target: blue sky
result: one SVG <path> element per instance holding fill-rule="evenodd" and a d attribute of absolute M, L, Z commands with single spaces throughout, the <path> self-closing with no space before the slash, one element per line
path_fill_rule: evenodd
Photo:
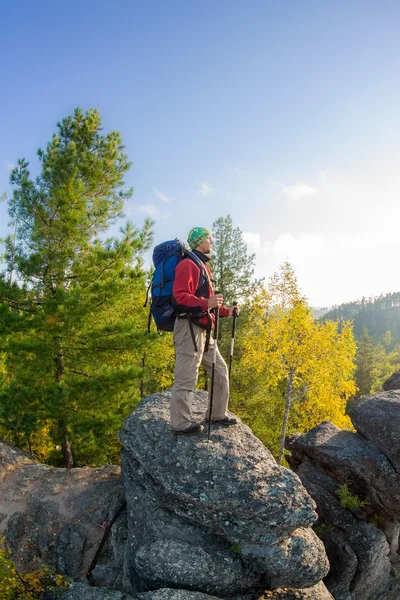
<path fill-rule="evenodd" d="M 174 237 L 184 238 L 193 225 L 210 225 L 216 218 L 230 213 L 257 258 L 257 275 L 269 277 L 286 258 L 293 262 L 301 287 L 313 305 L 322 306 L 400 289 L 400 270 L 393 268 L 400 246 L 398 231 L 400 180 L 400 53 L 398 41 L 400 5 L 397 1 L 303 1 L 171 0 L 140 2 L 133 0 L 64 2 L 24 0 L 2 4 L 0 24 L 1 63 L 0 68 L 0 191 L 10 192 L 8 181 L 11 166 L 23 155 L 37 169 L 36 149 L 45 145 L 55 130 L 56 122 L 77 107 L 100 109 L 105 129 L 120 129 L 133 167 L 126 182 L 136 188 L 125 212 L 139 226 L 148 213 L 155 218 L 155 243 Z M 0 235 L 6 234 L 7 215 L 5 205 L 0 206 Z"/>

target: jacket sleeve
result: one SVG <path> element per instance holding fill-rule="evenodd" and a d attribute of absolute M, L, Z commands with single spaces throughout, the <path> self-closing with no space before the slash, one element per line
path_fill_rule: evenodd
<path fill-rule="evenodd" d="M 227 307 L 223 306 L 221 306 L 219 310 L 219 313 L 221 317 L 229 317 L 229 309 Z"/>
<path fill-rule="evenodd" d="M 195 293 L 198 287 L 200 278 L 200 269 L 191 259 L 183 259 L 177 266 L 175 270 L 175 278 L 173 286 L 173 296 L 178 305 L 191 307 L 192 309 L 196 309 L 200 312 L 208 310 L 208 303 L 206 298 L 200 297 L 196 297 Z"/>

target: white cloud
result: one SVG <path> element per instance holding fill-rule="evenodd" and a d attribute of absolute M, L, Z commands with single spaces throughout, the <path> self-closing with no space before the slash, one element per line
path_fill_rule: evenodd
<path fill-rule="evenodd" d="M 139 211 L 149 215 L 150 217 L 155 218 L 159 217 L 160 216 L 160 212 L 158 208 L 153 204 L 139 204 L 141 205 L 136 205 L 136 206 Z"/>
<path fill-rule="evenodd" d="M 264 246 L 264 251 L 267 255 L 269 253 L 275 256 L 280 256 L 284 261 L 286 257 L 291 258 L 306 258 L 314 256 L 317 253 L 324 252 L 325 242 L 320 236 L 311 235 L 306 233 L 302 233 L 298 236 L 295 236 L 290 233 L 285 233 L 277 237 L 272 243 L 266 243 Z"/>
<path fill-rule="evenodd" d="M 328 238 L 344 238 L 370 234 L 370 232 L 384 232 L 388 235 L 398 235 L 398 224 L 400 216 L 400 206 L 398 199 L 400 192 L 400 177 L 398 171 L 398 156 L 394 155 L 387 164 L 372 163 L 364 163 L 358 167 L 354 167 L 348 172 L 321 171 L 316 178 L 315 193 L 309 195 L 306 202 L 290 202 L 280 225 L 297 237 L 303 232 Z"/>
<path fill-rule="evenodd" d="M 166 203 L 170 202 L 171 198 L 166 195 L 162 192 L 156 189 L 156 188 L 152 188 L 154 189 L 154 192 L 157 198 L 161 200 L 162 202 Z"/>
<path fill-rule="evenodd" d="M 391 267 L 387 257 L 400 255 L 400 237 L 395 235 L 389 235 L 384 231 L 367 231 L 348 235 L 319 235 L 302 232 L 298 234 L 286 232 L 271 240 L 261 241 L 259 246 L 254 245 L 253 249 L 256 253 L 256 277 L 269 277 L 276 272 L 284 261 L 289 260 L 294 267 L 300 288 L 308 298 L 312 306 L 329 306 L 358 299 L 364 296 L 372 296 L 400 290 L 400 276 Z M 257 243 L 257 234 L 246 234 L 248 239 Z"/>
<path fill-rule="evenodd" d="M 261 247 L 261 237 L 259 233 L 243 232 L 242 236 L 245 243 L 252 249 L 260 249 Z"/>
<path fill-rule="evenodd" d="M 4 164 L 7 169 L 7 170 L 11 171 L 15 168 L 16 164 L 14 162 L 6 160 L 5 162 L 4 160 Z"/>
<path fill-rule="evenodd" d="M 316 189 L 304 183 L 297 183 L 290 186 L 283 186 L 283 192 L 292 200 L 300 200 L 305 197 L 313 195 L 317 193 Z"/>
<path fill-rule="evenodd" d="M 199 191 L 200 195 L 205 196 L 209 194 L 214 190 L 212 188 L 208 183 L 204 182 L 202 183 L 197 183 L 195 184 L 199 187 Z"/>

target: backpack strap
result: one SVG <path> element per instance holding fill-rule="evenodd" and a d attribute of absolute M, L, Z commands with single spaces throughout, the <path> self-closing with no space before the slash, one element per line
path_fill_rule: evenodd
<path fill-rule="evenodd" d="M 189 313 L 186 317 L 188 321 L 189 325 L 189 327 L 193 343 L 195 352 L 197 353 L 198 352 L 198 348 L 195 337 L 193 328 L 193 324 L 190 316 Z"/>
<path fill-rule="evenodd" d="M 188 251 L 186 254 L 200 269 L 200 273 L 208 284 L 210 290 L 212 286 L 211 280 L 209 274 L 202 261 L 193 253 Z M 209 344 L 211 336 L 212 326 L 212 317 L 208 311 L 203 316 L 207 316 L 208 320 L 206 331 L 206 336 L 204 352 L 208 352 L 209 348 Z M 190 316 L 188 315 L 190 329 L 191 329 L 192 338 L 195 346 L 195 351 L 197 352 L 196 344 L 195 344 L 193 328 Z M 201 288 L 201 281 L 199 286 Z"/>
<path fill-rule="evenodd" d="M 208 351 L 210 337 L 212 326 L 212 318 L 208 311 L 208 310 L 195 313 L 192 312 L 189 307 L 180 306 L 176 304 L 175 307 L 177 319 L 187 319 L 188 321 L 190 332 L 195 352 L 198 353 L 198 348 L 195 337 L 193 326 L 193 322 L 197 323 L 202 318 L 206 316 L 208 317 L 208 322 L 206 327 L 200 325 L 207 330 L 205 346 L 205 351 Z M 209 274 L 203 263 L 195 254 L 188 250 L 186 250 L 184 254 L 184 258 L 187 258 L 194 262 L 199 269 L 200 273 L 199 284 L 197 289 L 200 289 L 206 282 L 210 290 L 212 287 Z"/>
<path fill-rule="evenodd" d="M 212 286 L 209 274 L 203 263 L 193 252 L 189 251 L 188 250 L 185 254 L 187 258 L 188 258 L 193 261 L 200 270 L 201 275 L 203 275 L 203 278 L 207 281 L 209 288 L 212 288 Z"/>
<path fill-rule="evenodd" d="M 146 307 L 149 301 L 149 295 L 151 287 L 151 281 L 149 285 L 147 288 L 145 303 L 144 303 L 143 307 Z"/>

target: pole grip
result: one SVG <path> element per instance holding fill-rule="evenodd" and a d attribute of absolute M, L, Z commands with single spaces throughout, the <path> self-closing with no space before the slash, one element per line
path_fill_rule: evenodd
<path fill-rule="evenodd" d="M 237 309 L 237 301 L 234 301 L 232 306 L 234 307 L 233 313 L 232 330 L 232 339 L 234 338 L 235 334 L 236 324 L 236 320 L 238 316 Z"/>
<path fill-rule="evenodd" d="M 215 342 L 217 341 L 218 337 L 219 316 L 219 309 L 218 307 L 214 309 L 214 314 L 215 318 L 214 323 L 214 335 L 213 335 Z"/>

